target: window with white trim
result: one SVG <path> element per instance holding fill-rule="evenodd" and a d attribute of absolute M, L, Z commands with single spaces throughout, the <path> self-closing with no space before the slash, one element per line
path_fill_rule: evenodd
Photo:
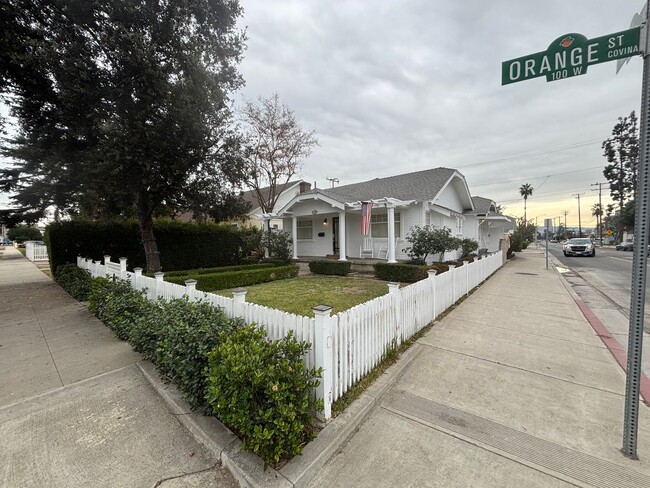
<path fill-rule="evenodd" d="M 375 238 L 384 238 L 388 237 L 388 214 L 371 214 L 371 236 Z M 394 216 L 395 228 L 395 237 L 399 238 L 401 235 L 400 213 L 395 212 Z"/>
<path fill-rule="evenodd" d="M 458 235 L 462 235 L 463 229 L 463 217 L 461 216 L 457 216 L 456 219 L 456 234 Z"/>
<path fill-rule="evenodd" d="M 313 239 L 313 221 L 310 219 L 297 219 L 297 239 L 302 240 Z"/>

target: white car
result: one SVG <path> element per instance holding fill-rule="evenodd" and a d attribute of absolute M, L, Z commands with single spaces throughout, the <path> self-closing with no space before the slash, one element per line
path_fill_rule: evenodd
<path fill-rule="evenodd" d="M 564 256 L 589 256 L 594 257 L 596 254 L 595 246 L 592 240 L 588 238 L 573 238 L 568 240 L 567 240 L 563 246 L 563 250 Z"/>

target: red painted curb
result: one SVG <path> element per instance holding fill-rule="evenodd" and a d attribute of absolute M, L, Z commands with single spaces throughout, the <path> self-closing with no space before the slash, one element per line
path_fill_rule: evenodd
<path fill-rule="evenodd" d="M 623 370 L 627 373 L 627 354 L 625 350 L 611 334 L 605 326 L 591 310 L 584 301 L 578 298 L 573 298 L 587 320 L 598 336 L 614 357 Z M 640 380 L 640 394 L 644 403 L 650 407 L 650 379 L 641 371 Z"/>

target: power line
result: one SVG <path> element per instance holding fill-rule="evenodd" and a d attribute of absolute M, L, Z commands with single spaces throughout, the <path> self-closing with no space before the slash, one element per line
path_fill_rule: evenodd
<path fill-rule="evenodd" d="M 473 188 L 481 186 L 495 185 L 497 184 L 512 183 L 520 181 L 531 180 L 542 178 L 547 178 L 555 176 L 561 176 L 569 174 L 577 173 L 581 173 L 587 171 L 595 169 L 602 169 L 604 166 L 596 166 L 582 169 L 569 171 L 565 172 L 539 176 L 522 178 L 501 181 L 499 182 L 484 183 L 478 184 L 473 184 L 472 187 Z"/>
<path fill-rule="evenodd" d="M 545 150 L 538 151 L 511 156 L 484 161 L 473 163 L 458 165 L 453 165 L 457 168 L 463 168 L 503 162 L 509 161 L 515 159 L 524 159 L 528 157 L 533 157 L 567 150 L 602 142 L 601 139 L 592 139 L 594 140 L 585 141 L 578 143 L 552 148 Z"/>

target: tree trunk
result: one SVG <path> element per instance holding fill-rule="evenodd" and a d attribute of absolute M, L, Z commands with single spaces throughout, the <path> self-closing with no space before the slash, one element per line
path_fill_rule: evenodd
<path fill-rule="evenodd" d="M 139 221 L 140 229 L 145 255 L 147 272 L 153 273 L 161 270 L 160 258 L 153 230 L 153 221 L 152 214 L 146 201 L 146 196 L 141 195 L 138 201 Z"/>

